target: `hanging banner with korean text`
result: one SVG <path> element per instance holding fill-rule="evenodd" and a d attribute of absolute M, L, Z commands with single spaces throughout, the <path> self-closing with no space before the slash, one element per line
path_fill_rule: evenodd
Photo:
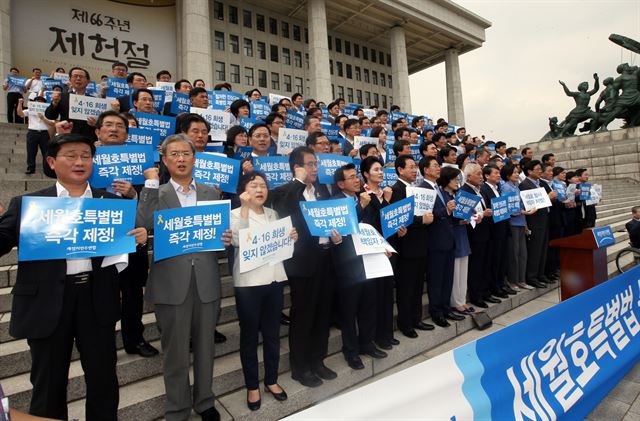
<path fill-rule="evenodd" d="M 193 176 L 196 181 L 209 186 L 218 185 L 223 192 L 236 194 L 237 190 L 237 186 L 240 173 L 240 161 L 211 153 L 196 153 L 196 160 L 193 171 Z"/>
<path fill-rule="evenodd" d="M 400 200 L 381 209 L 380 213 L 383 237 L 386 239 L 393 235 L 402 227 L 408 227 L 413 222 L 414 214 L 414 197 L 407 197 L 407 198 Z"/>
<path fill-rule="evenodd" d="M 317 201 L 301 201 L 299 204 L 311 235 L 314 236 L 324 236 L 329 237 L 333 235 L 331 231 L 336 230 L 341 236 L 350 235 L 358 232 L 358 223 L 354 199 L 348 198 L 343 199 L 337 199 Z"/>
<path fill-rule="evenodd" d="M 134 236 L 127 236 L 126 233 L 134 229 L 137 202 L 133 200 L 93 198 L 67 198 L 24 196 L 22 200 L 19 245 L 18 251 L 19 261 L 100 257 L 134 252 L 136 248 Z"/>
<path fill-rule="evenodd" d="M 292 229 L 291 217 L 287 217 L 276 221 L 263 225 L 258 228 L 246 228 L 238 230 L 239 251 L 238 255 L 239 259 L 239 272 L 243 273 L 268 264 L 271 265 L 281 262 L 292 257 L 294 249 L 294 240 L 290 237 Z"/>

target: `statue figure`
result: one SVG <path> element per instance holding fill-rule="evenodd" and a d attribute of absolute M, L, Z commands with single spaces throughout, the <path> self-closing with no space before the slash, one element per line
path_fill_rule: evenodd
<path fill-rule="evenodd" d="M 619 95 L 603 120 L 602 125 L 605 129 L 607 125 L 616 118 L 624 118 L 626 123 L 625 127 L 632 127 L 640 125 L 640 92 L 638 89 L 640 73 L 638 66 L 631 66 L 627 63 L 623 63 L 617 67 L 617 71 L 620 75 L 614 80 L 612 89 L 614 89 L 617 96 L 618 90 L 622 91 Z"/>
<path fill-rule="evenodd" d="M 559 137 L 563 126 L 563 124 L 558 124 L 558 118 L 554 116 L 549 118 L 549 126 L 550 130 L 540 139 L 543 140 L 550 140 L 555 139 Z"/>
<path fill-rule="evenodd" d="M 607 131 L 607 124 L 610 122 L 609 117 L 613 116 L 615 119 L 615 104 L 618 98 L 618 89 L 613 85 L 614 80 L 612 77 L 608 77 L 603 80 L 604 88 L 598 97 L 594 105 L 595 107 L 596 117 L 585 123 L 583 127 L 578 130 L 581 132 L 588 132 L 593 133 L 597 131 Z M 604 103 L 604 107 L 600 108 L 602 103 Z"/>
<path fill-rule="evenodd" d="M 566 95 L 574 98 L 576 105 L 570 112 L 564 120 L 562 129 L 560 135 L 562 137 L 573 135 L 579 123 L 580 123 L 590 118 L 597 118 L 597 114 L 590 109 L 589 105 L 590 97 L 594 95 L 599 89 L 599 79 L 597 73 L 594 73 L 594 88 L 588 92 L 588 82 L 583 82 L 578 85 L 578 92 L 571 92 L 563 81 L 559 81 L 563 88 Z"/>

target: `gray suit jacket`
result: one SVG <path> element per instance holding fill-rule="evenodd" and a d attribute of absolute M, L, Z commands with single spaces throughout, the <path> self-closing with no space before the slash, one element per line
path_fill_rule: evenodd
<path fill-rule="evenodd" d="M 189 288 L 192 264 L 195 272 L 198 296 L 203 303 L 207 303 L 220 299 L 220 280 L 217 255 L 215 251 L 191 253 L 162 260 L 151 264 L 150 272 L 146 287 L 145 296 L 146 301 L 155 304 L 179 305 L 184 302 Z M 154 229 L 153 211 L 181 207 L 178 197 L 171 183 L 166 183 L 155 189 L 144 187 L 141 192 L 137 210 L 136 226 L 145 227 L 149 230 Z M 198 201 L 219 200 L 219 193 L 212 188 L 196 182 L 196 195 Z"/>

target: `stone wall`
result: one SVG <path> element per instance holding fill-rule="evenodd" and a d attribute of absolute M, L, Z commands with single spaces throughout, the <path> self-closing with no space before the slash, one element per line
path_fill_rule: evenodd
<path fill-rule="evenodd" d="M 533 149 L 535 157 L 539 159 L 544 153 L 554 153 L 558 165 L 568 169 L 587 168 L 594 180 L 630 179 L 640 183 L 640 127 L 622 129 L 592 134 L 588 134 L 547 141 L 528 143 L 520 148 L 529 147 Z"/>

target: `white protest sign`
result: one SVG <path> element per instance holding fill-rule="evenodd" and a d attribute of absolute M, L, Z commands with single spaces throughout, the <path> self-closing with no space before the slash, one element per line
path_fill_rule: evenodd
<path fill-rule="evenodd" d="M 268 99 L 269 105 L 273 106 L 274 105 L 278 103 L 282 99 L 289 99 L 290 101 L 290 98 L 286 96 L 270 93 L 269 94 Z"/>
<path fill-rule="evenodd" d="M 53 79 L 62 81 L 65 84 L 69 83 L 69 75 L 65 73 L 63 73 L 55 72 L 53 75 Z"/>
<path fill-rule="evenodd" d="M 414 216 L 421 216 L 427 213 L 433 212 L 435 201 L 438 193 L 434 190 L 421 187 L 406 187 L 406 197 L 414 196 L 414 205 L 415 203 L 414 212 Z"/>
<path fill-rule="evenodd" d="M 372 279 L 390 276 L 393 276 L 393 269 L 389 259 L 384 253 L 377 253 L 375 254 L 367 254 L 362 256 L 365 270 L 366 279 Z"/>
<path fill-rule="evenodd" d="M 303 130 L 284 128 L 281 127 L 278 132 L 277 153 L 280 155 L 288 155 L 291 151 L 297 147 L 306 145 L 306 140 L 308 136 L 307 131 Z"/>
<path fill-rule="evenodd" d="M 377 145 L 378 141 L 378 138 L 373 137 L 355 136 L 354 139 L 354 149 L 358 149 L 366 144 L 372 144 Z"/>
<path fill-rule="evenodd" d="M 586 201 L 585 202 L 586 205 L 596 205 L 600 202 L 602 195 L 602 186 L 598 184 L 594 184 L 591 186 L 590 193 L 590 199 Z"/>
<path fill-rule="evenodd" d="M 374 118 L 376 116 L 376 112 L 374 109 L 370 109 L 366 108 L 368 109 L 363 109 L 364 116 L 370 119 Z"/>
<path fill-rule="evenodd" d="M 566 203 L 575 202 L 576 191 L 576 187 L 577 188 L 575 184 L 569 184 L 566 188 L 566 200 L 562 203 Z"/>
<path fill-rule="evenodd" d="M 45 115 L 44 114 L 46 110 L 49 106 L 50 105 L 49 103 L 33 101 L 28 102 L 28 110 L 30 113 L 41 114 Z"/>
<path fill-rule="evenodd" d="M 552 205 L 548 195 L 545 189 L 541 187 L 536 189 L 526 190 L 522 190 L 520 193 L 524 206 L 527 211 L 534 208 L 539 209 L 549 207 Z"/>
<path fill-rule="evenodd" d="M 294 242 L 290 237 L 292 227 L 291 218 L 287 217 L 257 228 L 246 228 L 239 230 L 238 234 L 239 248 L 239 269 L 241 274 L 267 264 L 273 265 L 287 259 L 292 257 L 294 249 Z"/>
<path fill-rule="evenodd" d="M 165 97 L 165 103 L 173 101 L 172 100 L 172 92 L 174 92 L 175 84 L 172 82 L 165 82 L 157 81 L 156 84 L 155 89 L 162 90 L 166 92 Z"/>
<path fill-rule="evenodd" d="M 359 255 L 383 253 L 386 251 L 396 253 L 395 249 L 387 242 L 373 226 L 363 223 L 359 223 L 359 234 L 353 234 L 352 237 L 356 254 Z"/>
<path fill-rule="evenodd" d="M 231 114 L 227 112 L 220 110 L 207 109 L 195 107 L 191 107 L 189 112 L 198 114 L 208 121 L 211 128 L 209 134 L 214 141 L 222 141 L 226 140 L 226 133 L 231 125 Z"/>
<path fill-rule="evenodd" d="M 89 117 L 93 117 L 97 119 L 100 114 L 111 109 L 111 103 L 115 98 L 97 98 L 81 95 L 69 94 L 69 119 L 82 120 L 86 121 Z"/>

